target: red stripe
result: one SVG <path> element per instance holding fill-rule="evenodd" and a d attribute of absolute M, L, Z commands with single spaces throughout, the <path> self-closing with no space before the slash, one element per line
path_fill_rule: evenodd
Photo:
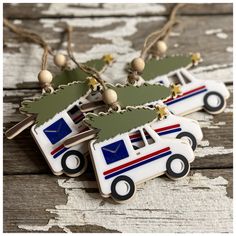
<path fill-rule="evenodd" d="M 189 94 L 193 92 L 195 92 L 202 89 L 206 87 L 207 86 L 202 86 L 197 88 L 196 88 L 192 90 L 186 92 L 181 95 L 180 95 L 175 98 L 170 98 L 164 101 L 167 102 L 175 99 Z"/>
<path fill-rule="evenodd" d="M 169 151 L 171 149 L 168 147 L 157 151 L 144 156 L 137 159 L 124 164 L 111 169 L 104 172 L 103 174 L 106 175 L 119 170 L 126 167 L 136 163 L 142 161 L 151 157 L 155 155 L 157 155 L 163 152 Z"/>
<path fill-rule="evenodd" d="M 180 127 L 180 124 L 176 124 L 174 125 L 168 126 L 156 129 L 153 131 L 159 132 L 174 128 L 176 128 Z M 139 134 L 133 134 L 135 135 L 130 135 L 129 138 L 131 139 L 141 137 L 141 135 Z M 145 135 L 148 135 L 147 131 L 146 133 L 145 131 Z"/>
<path fill-rule="evenodd" d="M 51 155 L 53 155 L 65 146 L 63 144 L 54 149 L 51 153 Z"/>
<path fill-rule="evenodd" d="M 176 124 L 174 125 L 168 126 L 156 129 L 154 130 L 157 132 L 159 132 L 174 128 L 176 128 L 180 127 L 180 124 Z"/>

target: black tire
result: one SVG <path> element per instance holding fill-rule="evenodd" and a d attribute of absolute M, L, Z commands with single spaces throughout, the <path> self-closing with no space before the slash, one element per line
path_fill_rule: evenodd
<path fill-rule="evenodd" d="M 132 179 L 127 176 L 122 175 L 124 176 L 119 176 L 113 180 L 112 184 L 111 185 L 111 195 L 113 198 L 115 200 L 120 202 L 125 201 L 133 197 L 134 194 L 136 190 L 135 185 Z M 128 183 L 129 189 L 129 190 L 125 195 L 121 195 L 117 192 L 116 187 L 116 185 L 121 181 L 125 181 L 127 185 Z"/>
<path fill-rule="evenodd" d="M 177 139 L 181 139 L 185 137 L 191 141 L 190 145 L 191 145 L 193 151 L 195 150 L 197 146 L 197 142 L 195 136 L 188 132 L 183 132 L 179 133 L 176 137 Z"/>
<path fill-rule="evenodd" d="M 166 168 L 166 172 L 167 176 L 173 179 L 176 179 L 181 178 L 185 176 L 189 173 L 190 167 L 190 165 L 187 159 L 183 156 L 179 154 L 175 154 L 175 155 L 170 156 L 168 160 L 167 159 Z M 172 161 L 176 160 L 177 159 L 181 160 L 184 165 L 184 167 L 182 171 L 177 173 L 172 170 L 171 165 Z"/>
<path fill-rule="evenodd" d="M 85 158 L 79 151 L 75 150 L 71 150 L 67 152 L 63 155 L 63 156 L 61 160 L 61 164 L 64 172 L 68 175 L 74 175 L 78 174 L 79 175 L 82 171 L 83 170 L 87 169 L 85 168 L 87 161 Z M 72 169 L 67 166 L 66 161 L 71 155 L 76 156 L 79 160 L 79 164 L 76 168 Z"/>
<path fill-rule="evenodd" d="M 203 99 L 204 104 L 204 108 L 207 112 L 212 113 L 216 113 L 218 112 L 225 106 L 226 102 L 222 95 L 220 93 L 216 92 L 210 92 L 206 94 Z M 216 96 L 219 100 L 219 104 L 215 107 L 211 106 L 208 101 L 208 100 L 210 96 Z"/>

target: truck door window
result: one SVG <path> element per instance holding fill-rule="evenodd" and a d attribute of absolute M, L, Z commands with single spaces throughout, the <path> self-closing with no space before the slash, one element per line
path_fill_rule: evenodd
<path fill-rule="evenodd" d="M 144 130 L 143 128 L 144 132 L 147 142 L 149 145 L 154 143 L 155 141 L 149 134 L 145 128 Z"/>
<path fill-rule="evenodd" d="M 136 131 L 129 133 L 129 137 L 131 142 L 134 149 L 135 150 L 139 149 L 145 146 L 145 143 L 142 137 L 140 130 L 136 130 Z"/>
<path fill-rule="evenodd" d="M 169 82 L 175 84 L 182 84 L 177 74 L 172 74 L 174 75 L 168 76 L 168 78 Z"/>
<path fill-rule="evenodd" d="M 83 113 L 82 113 L 77 105 L 74 106 L 67 112 L 68 114 L 75 124 L 77 124 L 82 121 L 84 117 Z"/>
<path fill-rule="evenodd" d="M 181 73 L 181 75 L 183 79 L 183 80 L 185 83 L 186 84 L 190 83 L 191 81 L 185 74 Z"/>

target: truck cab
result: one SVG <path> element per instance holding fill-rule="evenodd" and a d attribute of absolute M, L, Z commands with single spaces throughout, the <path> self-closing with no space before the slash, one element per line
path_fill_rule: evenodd
<path fill-rule="evenodd" d="M 170 73 L 167 75 L 158 77 L 148 82 L 152 84 L 157 83 L 165 84 L 163 85 L 168 86 L 172 84 L 177 84 L 181 85 L 182 94 L 174 98 L 170 98 L 163 102 L 168 106 L 169 110 L 175 114 L 180 115 L 185 115 L 193 112 L 199 110 L 203 109 L 212 114 L 216 114 L 222 112 L 226 105 L 226 99 L 228 99 L 230 95 L 224 83 L 216 81 L 207 80 L 199 79 L 195 78 L 187 69 L 183 68 Z"/>
<path fill-rule="evenodd" d="M 123 202 L 132 198 L 136 190 L 136 185 L 154 177 L 164 174 L 173 179 L 179 179 L 189 174 L 190 164 L 194 159 L 194 154 L 192 149 L 188 142 L 184 140 L 161 138 L 151 127 L 149 123 L 148 125 L 141 126 L 126 133 L 118 135 L 110 139 L 101 142 L 95 139 L 90 142 L 89 146 L 91 158 L 99 185 L 99 188 L 102 196 L 107 197 L 112 196 L 117 202 Z M 136 137 L 138 133 L 139 137 L 139 146 L 133 144 L 132 139 Z"/>

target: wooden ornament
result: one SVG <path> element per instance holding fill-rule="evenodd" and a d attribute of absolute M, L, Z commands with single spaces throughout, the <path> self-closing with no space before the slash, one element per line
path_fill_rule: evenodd
<path fill-rule="evenodd" d="M 64 54 L 59 53 L 54 56 L 54 61 L 55 65 L 57 65 L 59 67 L 65 67 L 67 63 L 67 59 L 66 56 L 62 55 Z"/>
<path fill-rule="evenodd" d="M 38 79 L 41 84 L 50 84 L 52 81 L 53 77 L 50 71 L 46 70 L 41 70 L 38 75 Z"/>
<path fill-rule="evenodd" d="M 111 105 L 117 102 L 117 97 L 118 99 L 116 91 L 112 89 L 106 89 L 103 93 L 102 98 L 104 102 L 105 103 L 109 105 Z"/>
<path fill-rule="evenodd" d="M 166 43 L 163 41 L 158 41 L 156 46 L 157 48 L 157 53 L 160 55 L 164 55 L 166 52 L 168 48 Z"/>
<path fill-rule="evenodd" d="M 136 58 L 131 62 L 131 66 L 133 70 L 138 72 L 139 73 L 140 73 L 144 70 L 145 66 L 145 61 L 141 58 Z"/>

